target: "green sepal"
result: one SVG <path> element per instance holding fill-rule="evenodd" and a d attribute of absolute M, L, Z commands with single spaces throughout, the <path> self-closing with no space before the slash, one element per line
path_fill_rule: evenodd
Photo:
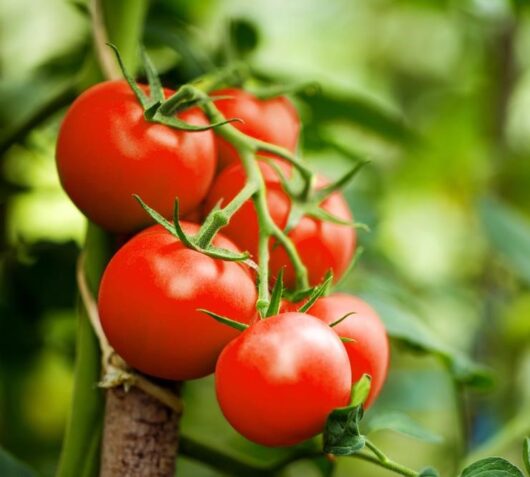
<path fill-rule="evenodd" d="M 350 406 L 359 406 L 364 404 L 370 392 L 372 379 L 370 375 L 365 373 L 352 387 L 350 403 Z"/>
<path fill-rule="evenodd" d="M 215 313 L 205 309 L 199 308 L 196 310 L 207 315 L 219 322 L 223 324 L 231 327 L 239 331 L 243 331 L 247 329 L 249 325 L 237 321 Z"/>
<path fill-rule="evenodd" d="M 278 275 L 272 291 L 270 300 L 269 305 L 265 314 L 265 317 L 273 316 L 278 314 L 280 309 L 282 296 L 284 289 L 283 279 L 284 273 L 284 267 L 282 267 Z"/>
<path fill-rule="evenodd" d="M 361 160 L 349 171 L 337 180 L 321 188 L 314 193 L 314 197 L 320 202 L 326 198 L 333 193 L 341 189 L 356 176 L 361 169 L 371 161 L 365 160 Z"/>
<path fill-rule="evenodd" d="M 314 287 L 308 299 L 298 310 L 299 312 L 304 313 L 308 311 L 314 304 L 317 300 L 328 293 L 331 284 L 333 279 L 333 275 L 330 270 L 326 275 L 326 276 L 323 282 L 319 286 Z"/>
<path fill-rule="evenodd" d="M 344 343 L 349 343 L 354 342 L 357 341 L 352 338 L 348 337 L 340 336 L 340 340 Z"/>
<path fill-rule="evenodd" d="M 136 193 L 132 196 L 139 202 L 142 207 L 154 221 L 163 227 L 171 234 L 182 242 L 186 247 L 214 258 L 229 261 L 248 261 L 250 254 L 247 252 L 241 253 L 237 253 L 227 249 L 214 247 L 202 248 L 195 243 L 194 238 L 187 235 L 184 231 L 180 223 L 179 216 L 179 204 L 178 197 L 175 201 L 174 212 L 174 222 L 172 223 L 165 218 L 155 210 L 148 206 Z"/>
<path fill-rule="evenodd" d="M 175 237 L 180 238 L 176 232 L 175 228 L 171 222 L 169 221 L 155 210 L 153 209 L 144 202 L 139 195 L 133 193 L 133 196 L 138 202 L 144 210 L 155 222 L 163 227 L 170 233 Z"/>
<path fill-rule="evenodd" d="M 145 47 L 141 46 L 140 50 L 143 66 L 147 77 L 150 88 L 150 95 L 151 103 L 162 103 L 164 100 L 164 94 L 162 85 L 160 79 L 156 70 L 150 58 L 147 54 Z"/>
<path fill-rule="evenodd" d="M 160 106 L 153 115 L 151 121 L 159 123 L 175 129 L 187 131 L 196 132 L 206 131 L 229 123 L 236 122 L 241 122 L 241 120 L 237 118 L 233 118 L 213 123 L 206 125 L 194 125 L 181 120 L 176 117 L 172 115 L 171 116 L 164 114 L 161 110 L 162 106 Z"/>
<path fill-rule="evenodd" d="M 144 110 L 150 106 L 150 100 L 145 94 L 139 87 L 135 80 L 130 74 L 124 64 L 118 49 L 117 46 L 109 42 L 107 45 L 112 48 L 114 52 L 118 62 L 119 66 L 124 77 L 131 89 L 142 106 Z"/>
<path fill-rule="evenodd" d="M 333 223 L 339 225 L 350 226 L 350 227 L 362 229 L 370 233 L 370 228 L 366 224 L 349 220 L 342 219 L 332 214 L 318 205 L 313 205 L 305 208 L 305 215 L 315 218 L 322 221 Z"/>
<path fill-rule="evenodd" d="M 323 435 L 323 449 L 324 453 L 344 456 L 355 454 L 364 448 L 366 441 L 365 437 L 360 432 L 359 425 L 364 413 L 362 405 L 334 409 L 329 415 L 327 419 Z"/>
<path fill-rule="evenodd" d="M 334 327 L 341 323 L 343 321 L 350 316 L 356 314 L 356 312 L 348 312 L 340 318 L 333 322 L 329 324 L 330 327 Z"/>

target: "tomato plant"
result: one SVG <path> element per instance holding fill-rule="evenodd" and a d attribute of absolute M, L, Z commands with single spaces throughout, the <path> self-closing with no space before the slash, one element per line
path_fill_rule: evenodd
<path fill-rule="evenodd" d="M 249 273 L 242 264 L 214 259 L 196 251 L 187 248 L 161 226 L 153 226 L 135 236 L 116 253 L 105 270 L 99 294 L 99 307 L 102 326 L 111 345 L 132 366 L 148 374 L 167 379 L 182 380 L 198 378 L 213 372 L 217 357 L 225 345 L 238 334 L 235 330 L 218 323 L 199 312 L 197 308 L 207 308 L 218 313 L 236 316 L 243 322 L 250 322 L 255 314 L 256 290 Z M 213 243 L 217 246 L 233 250 L 238 250 L 228 239 L 219 234 Z M 198 230 L 198 225 L 182 222 L 185 232 L 192 233 Z"/>
<path fill-rule="evenodd" d="M 288 233 L 308 271 L 310 285 L 317 285 L 331 269 L 337 281 L 347 268 L 352 258 L 356 240 L 355 230 L 352 226 L 335 223 L 304 215 Z M 254 203 L 248 201 L 232 217 L 229 224 L 223 229 L 223 233 L 230 238 L 243 250 L 248 250 L 254 258 L 258 256 L 258 245 L 259 225 Z M 287 224 L 292 204 L 292 200 L 284 189 L 277 171 L 265 162 L 260 161 L 260 167 L 265 182 L 267 203 L 273 220 L 283 230 Z M 225 169 L 215 180 L 206 200 L 206 210 L 210 210 L 220 201 L 225 204 L 235 197 L 244 184 L 246 175 L 243 167 L 238 163 Z M 270 243 L 270 271 L 275 275 L 285 266 L 284 280 L 287 286 L 291 288 L 294 284 L 294 271 L 285 251 L 279 244 Z M 320 207 L 334 216 L 345 221 L 351 221 L 352 217 L 347 204 L 341 193 L 335 192 L 323 201 Z M 291 168 L 283 162 L 277 162 L 278 166 L 286 174 L 290 173 Z M 322 186 L 327 182 L 320 176 L 317 186 Z"/>
<path fill-rule="evenodd" d="M 221 353 L 216 369 L 216 393 L 222 412 L 235 429 L 252 441 L 269 446 L 287 446 L 297 444 L 321 432 L 331 409 L 348 404 L 351 386 L 351 373 L 347 353 L 338 336 L 325 324 L 311 316 L 300 313 L 284 313 L 257 322 L 230 343 Z"/>
<path fill-rule="evenodd" d="M 300 121 L 296 110 L 292 103 L 284 95 L 267 99 L 259 99 L 250 92 L 237 88 L 226 88 L 210 93 L 213 97 L 218 96 L 223 98 L 215 101 L 215 105 L 226 118 L 239 118 L 243 122 L 235 123 L 235 127 L 245 134 L 260 140 L 283 147 L 290 151 L 294 152 L 297 146 L 300 129 Z M 237 151 L 232 144 L 221 137 L 215 137 L 218 149 L 219 167 L 223 168 L 232 163 L 239 163 Z"/>
<path fill-rule="evenodd" d="M 69 109 L 63 122 L 58 137 L 56 157 L 59 176 L 64 189 L 79 209 L 91 220 L 106 229 L 115 232 L 131 232 L 149 224 L 149 219 L 132 197 L 134 193 L 139 194 L 165 216 L 170 216 L 174 199 L 178 196 L 182 214 L 192 211 L 205 196 L 211 183 L 216 165 L 216 158 L 214 138 L 212 131 L 191 132 L 175 130 L 165 125 L 150 123 L 144 117 L 144 111 L 126 81 L 111 81 L 96 85 L 79 96 Z M 203 126 L 208 124 L 206 117 L 199 108 L 190 108 L 179 114 L 179 118 L 194 125 Z M 165 90 L 166 97 L 171 94 L 171 90 Z"/>

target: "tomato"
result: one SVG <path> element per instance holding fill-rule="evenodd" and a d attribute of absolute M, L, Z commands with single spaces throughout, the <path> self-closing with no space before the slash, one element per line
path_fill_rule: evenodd
<path fill-rule="evenodd" d="M 99 295 L 99 310 L 103 329 L 111 345 L 124 360 L 133 367 L 147 374 L 173 380 L 187 380 L 201 377 L 213 372 L 217 358 L 223 347 L 239 333 L 235 330 L 196 310 L 202 308 L 248 323 L 255 317 L 256 288 L 246 267 L 239 263 L 215 259 L 188 248 L 159 225 L 149 228 L 134 237 L 121 248 L 110 261 L 103 275 Z M 214 246 L 237 251 L 232 242 L 218 234 L 214 240 Z M 185 233 L 197 233 L 199 225 L 182 222 Z"/>
<path fill-rule="evenodd" d="M 369 407 L 379 395 L 385 381 L 389 364 L 389 343 L 384 325 L 373 308 L 361 299 L 344 293 L 336 293 L 320 298 L 307 312 L 329 324 L 339 319 L 348 313 L 355 312 L 355 314 L 350 316 L 332 328 L 340 336 L 355 340 L 344 344 L 349 356 L 352 374 L 352 382 L 356 382 L 366 373 L 372 377 L 370 392 L 364 407 Z"/>
<path fill-rule="evenodd" d="M 323 279 L 328 270 L 332 269 L 335 280 L 339 279 L 346 270 L 353 256 L 356 237 L 354 227 L 319 220 L 305 215 L 294 228 L 289 232 L 289 236 L 295 245 L 302 260 L 308 269 L 310 283 L 315 286 Z M 231 219 L 229 224 L 223 229 L 223 233 L 230 238 L 243 250 L 249 251 L 253 257 L 257 257 L 258 247 L 258 222 L 253 202 L 249 200 Z M 283 189 L 276 171 L 269 165 L 261 161 L 260 165 L 267 188 L 267 202 L 273 220 L 282 229 L 286 226 L 292 202 Z M 247 178 L 241 164 L 234 164 L 223 171 L 215 180 L 206 201 L 206 210 L 211 210 L 220 199 L 224 205 L 232 199 L 243 186 Z M 271 247 L 270 268 L 273 275 L 277 274 L 285 266 L 284 283 L 289 287 L 293 287 L 295 283 L 294 270 L 282 246 Z M 340 191 L 331 195 L 321 204 L 323 209 L 344 220 L 353 220 L 348 206 Z M 288 174 L 289 166 L 278 160 L 279 165 Z M 326 182 L 320 177 L 320 186 Z"/>
<path fill-rule="evenodd" d="M 215 105 L 226 118 L 239 118 L 244 122 L 234 122 L 233 126 L 250 136 L 263 141 L 286 148 L 292 152 L 296 151 L 300 129 L 300 121 L 296 110 L 292 103 L 285 97 L 281 96 L 265 100 L 259 99 L 247 91 L 234 88 L 228 88 L 212 92 L 210 96 L 226 96 L 230 98 L 215 101 Z M 237 153 L 233 146 L 221 137 L 216 136 L 219 162 L 219 167 L 223 168 L 232 163 L 239 162 Z"/>
<path fill-rule="evenodd" d="M 213 131 L 193 132 L 179 131 L 163 125 L 148 122 L 144 119 L 143 110 L 125 80 L 99 83 L 85 92 L 72 104 L 65 117 L 59 132 L 56 156 L 59 176 L 64 189 L 79 209 L 91 220 L 109 231 L 124 233 L 135 231 L 149 224 L 151 220 L 132 196 L 135 192 L 148 204 L 166 217 L 171 217 L 175 197 L 179 198 L 181 211 L 183 215 L 195 208 L 205 196 L 212 181 L 216 165 L 216 153 Z M 197 108 L 191 108 L 179 114 L 179 118 L 194 125 L 208 124 L 206 116 Z M 166 96 L 172 92 L 166 89 Z"/>
<path fill-rule="evenodd" d="M 347 405 L 351 390 L 351 372 L 347 354 L 341 341 L 329 326 L 309 315 L 300 313 L 285 313 L 256 322 L 230 343 L 220 355 L 215 372 L 217 398 L 221 409 L 226 418 L 235 429 L 251 441 L 268 446 L 291 446 L 322 432 L 328 415 L 334 408 Z"/>

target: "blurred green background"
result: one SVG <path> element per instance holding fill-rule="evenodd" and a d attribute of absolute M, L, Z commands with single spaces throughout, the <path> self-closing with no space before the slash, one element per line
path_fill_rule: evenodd
<path fill-rule="evenodd" d="M 374 433 L 374 440 L 400 461 L 416 468 L 434 464 L 444 475 L 453 476 L 467 455 L 501 454 L 520 464 L 520 439 L 530 431 L 530 14 L 524 1 L 490 0 L 273 0 L 249 2 L 242 0 L 152 0 L 147 7 L 143 39 L 167 85 L 173 87 L 217 66 L 243 58 L 262 79 L 283 82 L 316 80 L 323 86 L 321 95 L 295 97 L 304 125 L 301 154 L 329 177 L 339 177 L 360 157 L 372 160 L 345 193 L 357 219 L 370 225 L 371 232 L 358 231 L 365 252 L 359 264 L 340 287 L 366 297 L 380 312 L 394 338 L 391 373 L 382 397 L 367 417 L 399 410 L 444 439 L 437 443 L 421 442 L 386 431 Z M 0 13 L 0 445 L 47 477 L 54 474 L 72 392 L 76 317 L 75 263 L 87 225 L 60 188 L 54 164 L 55 138 L 66 107 L 82 88 L 91 64 L 87 59 L 92 46 L 90 17 L 83 2 L 60 0 L 1 0 Z M 188 403 L 182 433 L 232 457 L 258 465 L 280 462 L 289 452 L 264 450 L 239 438 L 223 421 L 213 399 L 210 379 L 188 384 L 184 395 Z M 379 476 L 388 474 L 353 459 L 340 458 L 333 475 Z M 220 472 L 186 457 L 179 462 L 180 476 L 217 476 Z M 318 467 L 304 460 L 281 470 L 281 476 L 318 475 Z M 492 384 L 467 357 L 491 368 Z"/>

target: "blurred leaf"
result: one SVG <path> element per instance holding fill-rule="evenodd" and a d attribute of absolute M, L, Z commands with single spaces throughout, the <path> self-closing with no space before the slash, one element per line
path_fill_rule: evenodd
<path fill-rule="evenodd" d="M 492 197 L 488 197 L 480 202 L 479 207 L 479 213 L 486 235 L 494 249 L 504 258 L 509 266 L 525 281 L 530 285 L 530 221 L 521 214 L 509 206 Z"/>
<path fill-rule="evenodd" d="M 419 477 L 439 477 L 439 474 L 437 470 L 431 467 L 428 467 L 420 471 Z"/>
<path fill-rule="evenodd" d="M 523 460 L 526 470 L 527 473 L 530 477 L 530 438 L 526 437 L 523 444 Z"/>
<path fill-rule="evenodd" d="M 370 100 L 359 96 L 350 95 L 348 96 L 324 91 L 318 94 L 310 95 L 303 93 L 298 97 L 309 107 L 313 121 L 320 123 L 331 121 L 349 121 L 369 131 L 377 134 L 389 140 L 404 143 L 415 142 L 419 140 L 418 134 L 411 129 L 402 118 Z M 314 125 L 310 123 L 305 126 L 310 130 Z"/>
<path fill-rule="evenodd" d="M 440 356 L 447 364 L 450 371 L 458 382 L 477 388 L 488 388 L 493 384 L 491 375 L 486 368 L 474 362 L 461 352 L 440 341 L 433 331 L 417 316 L 399 302 L 388 296 L 379 295 L 373 292 L 368 292 L 362 294 L 374 307 L 385 324 L 389 336 L 408 346 L 412 350 L 431 353 Z"/>
<path fill-rule="evenodd" d="M 503 458 L 497 457 L 490 457 L 474 463 L 464 469 L 461 474 L 461 477 L 524 477 L 521 470 Z"/>
<path fill-rule="evenodd" d="M 230 41 L 232 46 L 237 54 L 237 57 L 244 58 L 258 46 L 259 40 L 259 35 L 255 25 L 249 20 L 238 18 L 240 19 L 231 19 L 229 28 L 230 34 Z"/>
<path fill-rule="evenodd" d="M 410 437 L 427 442 L 434 443 L 440 443 L 442 438 L 428 430 L 405 414 L 397 412 L 390 411 L 376 414 L 367 422 L 367 433 L 380 431 L 381 430 L 390 430 L 404 435 Z"/>
<path fill-rule="evenodd" d="M 17 460 L 6 451 L 0 447 L 0 476 L 5 477 L 36 477 L 36 474 L 28 467 L 22 463 Z"/>
<path fill-rule="evenodd" d="M 40 74 L 35 77 L 0 82 L 0 155 L 6 151 L 12 144 L 24 138 L 25 134 L 45 120 L 75 98 L 75 92 L 73 84 L 69 77 L 58 77 Z"/>

